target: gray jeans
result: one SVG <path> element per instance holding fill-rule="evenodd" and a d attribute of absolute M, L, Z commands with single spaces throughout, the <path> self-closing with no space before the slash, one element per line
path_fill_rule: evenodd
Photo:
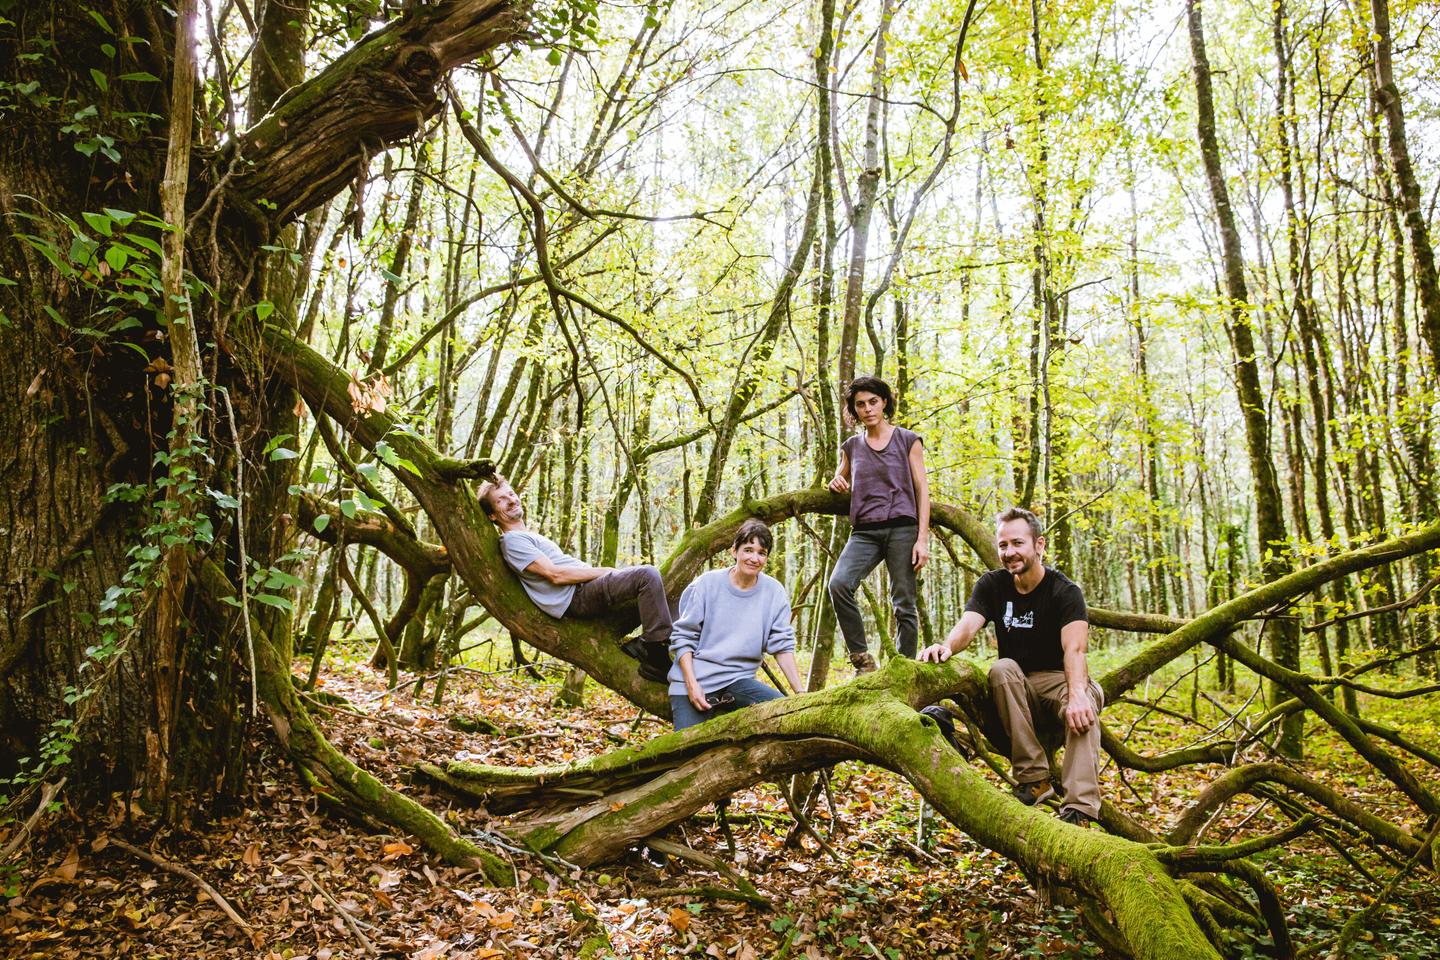
<path fill-rule="evenodd" d="M 919 630 L 916 577 L 912 562 L 912 552 L 918 537 L 918 524 L 891 528 L 853 531 L 837 561 L 827 586 L 848 652 L 854 654 L 867 650 L 864 622 L 855 595 L 861 581 L 883 560 L 890 578 L 891 600 L 898 628 L 897 648 L 904 656 L 912 658 L 916 655 Z"/>
<path fill-rule="evenodd" d="M 624 614 L 637 612 L 642 629 L 641 638 L 648 643 L 669 644 L 672 622 L 672 614 L 658 569 L 650 564 L 618 569 L 597 579 L 577 584 L 565 617 L 594 618 L 618 613 L 630 623 L 635 622 Z"/>

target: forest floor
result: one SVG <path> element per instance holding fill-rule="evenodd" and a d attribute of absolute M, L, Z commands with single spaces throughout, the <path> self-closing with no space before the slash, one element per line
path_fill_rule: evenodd
<path fill-rule="evenodd" d="M 11 957 L 252 957 L 300 960 L 370 956 L 441 958 L 696 957 L 729 960 L 760 958 L 1103 957 L 1070 909 L 1044 904 L 1016 868 L 941 820 L 930 819 L 926 837 L 917 837 L 918 795 L 901 778 L 863 764 L 843 764 L 833 775 L 835 817 L 822 801 L 815 820 L 841 858 L 835 862 L 808 838 L 801 847 L 782 845 L 793 823 L 777 790 L 768 784 L 736 795 L 729 809 L 737 852 L 732 859 L 709 810 L 684 823 L 675 838 L 736 864 L 771 902 L 769 909 L 694 892 L 697 887 L 730 887 L 725 878 L 676 861 L 661 870 L 640 861 L 560 876 L 528 856 L 515 858 L 521 887 L 497 890 L 394 837 L 328 814 L 278 756 L 272 736 L 257 729 L 258 770 L 242 802 L 192 829 L 155 832 L 139 808 L 116 797 L 108 818 L 64 811 L 34 844 L 22 872 L 0 875 L 9 898 L 0 914 L 0 955 Z M 543 683 L 517 673 L 452 672 L 444 710 L 431 707 L 428 687 L 417 702 L 409 687 L 390 696 L 356 644 L 332 668 L 323 689 L 349 702 L 323 711 L 322 722 L 333 741 L 362 767 L 429 804 L 470 834 L 495 828 L 482 813 L 410 776 L 415 761 L 466 758 L 526 766 L 580 758 L 664 731 L 662 724 L 592 683 L 583 708 L 554 704 L 564 672 L 552 664 Z M 1324 939 L 1378 891 L 1394 870 L 1363 850 L 1352 852 L 1375 879 L 1366 879 L 1322 842 L 1311 837 L 1259 858 L 1287 903 L 1293 934 L 1301 945 Z M 1362 958 L 1440 957 L 1440 892 L 1423 879 L 1406 884 L 1349 955 Z M 1164 829 L 1208 778 L 1189 772 L 1119 778 L 1110 764 L 1101 789 L 1128 812 Z M 1405 804 L 1325 731 L 1315 731 L 1306 771 L 1404 824 Z M 1164 715 L 1117 703 L 1104 716 L 1147 753 L 1194 740 L 1195 729 Z M 1208 828 L 1207 843 L 1257 836 L 1286 824 L 1272 805 L 1242 797 Z M 1375 703 L 1371 717 L 1399 720 L 1420 743 L 1440 743 L 1440 708 L 1420 700 Z M 110 838 L 124 838 L 211 884 L 253 929 L 248 937 L 189 879 L 128 853 Z M 449 724 L 456 715 L 484 716 L 501 729 L 491 736 L 461 732 Z M 1191 681 L 1182 677 L 1171 694 L 1171 706 L 1189 706 Z M 1247 698 L 1211 695 L 1234 710 Z M 477 671 L 506 666 L 479 660 Z"/>

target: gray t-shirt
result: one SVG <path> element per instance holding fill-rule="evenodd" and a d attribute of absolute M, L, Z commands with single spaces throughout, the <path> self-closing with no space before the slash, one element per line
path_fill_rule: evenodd
<path fill-rule="evenodd" d="M 753 678 L 763 656 L 795 649 L 790 603 L 782 584 L 771 576 L 760 574 L 756 584 L 748 590 L 740 590 L 731 582 L 728 568 L 705 573 L 690 584 L 681 595 L 678 617 L 672 627 L 670 649 L 676 661 L 668 674 L 670 695 L 686 695 L 684 676 L 677 661 L 684 652 L 692 653 L 692 668 L 700 687 L 709 694 L 741 678 Z"/>
<path fill-rule="evenodd" d="M 850 483 L 851 489 L 850 520 L 857 529 L 891 526 L 904 521 L 917 523 L 918 513 L 914 483 L 909 457 L 914 444 L 923 442 L 918 435 L 897 425 L 885 447 L 878 451 L 870 448 L 863 433 L 850 437 L 841 445 L 850 465 Z"/>
<path fill-rule="evenodd" d="M 571 602 L 575 589 L 573 584 L 557 585 L 526 569 L 534 561 L 543 557 L 556 566 L 583 566 L 583 562 L 564 553 L 554 542 L 543 536 L 528 530 L 503 532 L 500 537 L 500 548 L 505 560 L 517 573 L 528 595 L 541 610 L 555 618 L 562 618 Z"/>

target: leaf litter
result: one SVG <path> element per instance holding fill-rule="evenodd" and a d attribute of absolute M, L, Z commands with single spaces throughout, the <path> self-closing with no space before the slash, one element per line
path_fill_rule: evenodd
<path fill-rule="evenodd" d="M 772 903 L 773 909 L 701 895 L 697 888 L 728 887 L 726 878 L 674 860 L 661 870 L 638 860 L 561 876 L 537 861 L 516 863 L 521 882 L 515 889 L 486 888 L 479 876 L 446 865 L 406 838 L 377 832 L 330 814 L 284 762 L 267 732 L 252 747 L 259 759 L 245 797 L 201 823 L 158 831 L 135 803 L 117 795 L 106 818 L 66 814 L 32 846 L 17 892 L 0 911 L 0 956 L 73 960 L 118 957 L 257 957 L 263 960 L 316 960 L 368 956 L 439 960 L 595 957 L 827 958 L 1100 957 L 1071 910 L 1043 903 L 1016 868 L 931 813 L 924 839 L 916 835 L 921 806 L 913 787 L 886 771 L 851 762 L 835 769 L 835 817 L 822 800 L 812 818 L 843 858 L 835 863 L 809 841 L 785 847 L 792 823 L 777 787 L 764 783 L 734 796 L 728 812 L 738 850 L 732 862 Z M 437 710 L 405 693 L 385 695 L 380 677 L 354 664 L 341 664 L 327 677 L 326 691 L 347 698 L 350 708 L 315 712 L 334 744 L 376 776 L 423 802 L 464 832 L 500 830 L 503 825 L 410 777 L 415 761 L 472 757 L 525 767 L 586 757 L 664 732 L 665 725 L 591 684 L 585 708 L 556 705 L 559 680 L 540 684 L 512 675 L 452 677 L 449 709 Z M 1105 794 L 1149 822 L 1162 824 L 1204 784 L 1192 774 L 1162 775 L 1121 783 L 1111 765 L 1105 772 Z M 106 842 L 112 833 L 188 869 L 219 891 L 256 932 L 253 941 L 194 885 Z M 679 825 L 676 838 L 711 856 L 729 860 L 722 832 L 708 810 Z M 1219 838 L 1241 825 L 1255 834 L 1283 825 L 1273 812 L 1240 803 L 1216 820 L 1210 834 Z M 465 733 L 448 723 L 457 714 L 491 718 L 494 734 Z M 1186 735 L 1150 716 L 1146 744 Z M 1344 922 L 1342 903 L 1321 901 L 1312 912 Z M 1389 799 L 1382 788 L 1355 779 L 1347 790 L 1374 789 L 1377 803 Z M 1305 909 L 1316 898 L 1302 895 L 1294 917 L 1312 923 Z M 1337 781 L 1362 772 L 1337 759 Z M 1313 884 L 1314 872 L 1294 877 Z"/>

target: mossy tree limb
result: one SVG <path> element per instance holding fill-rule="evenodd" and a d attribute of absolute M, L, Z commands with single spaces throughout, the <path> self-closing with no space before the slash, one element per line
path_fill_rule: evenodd
<path fill-rule="evenodd" d="M 1276 607 L 1282 607 L 1332 581 L 1346 575 L 1440 548 L 1440 524 L 1431 524 L 1408 534 L 1395 537 L 1374 545 L 1336 555 L 1269 582 L 1214 607 L 1148 646 L 1125 664 L 1109 672 L 1098 680 L 1108 702 L 1112 702 L 1164 666 L 1201 643 L 1214 643 L 1241 623 Z"/>
<path fill-rule="evenodd" d="M 959 660 L 933 666 L 897 658 L 880 671 L 834 688 L 766 703 L 571 766 L 518 771 L 455 763 L 429 770 L 444 779 L 512 803 L 521 799 L 527 783 L 554 802 L 569 796 L 572 802 L 513 823 L 513 833 L 535 848 L 590 863 L 613 856 L 649 831 L 653 832 L 744 785 L 853 757 L 882 765 L 908 778 L 935 808 L 978 841 L 1015 861 L 1032 879 L 1074 889 L 1097 900 L 1115 917 L 1115 926 L 1135 957 L 1218 957 L 1196 923 L 1176 882 L 1145 845 L 1100 832 L 1074 829 L 1043 810 L 1025 807 L 974 772 L 917 709 L 975 678 L 976 667 Z"/>
<path fill-rule="evenodd" d="M 669 707 L 665 686 L 641 679 L 635 662 L 621 652 L 616 642 L 626 628 L 623 621 L 556 620 L 536 608 L 500 557 L 497 532 L 467 485 L 456 477 L 454 462 L 440 456 L 429 443 L 385 412 L 356 412 L 348 392 L 350 375 L 286 331 L 268 326 L 264 346 L 284 377 L 289 378 L 318 415 L 329 416 L 358 442 L 371 449 L 382 439 L 416 469 L 399 469 L 394 472 L 433 521 L 454 569 L 474 595 L 504 627 L 536 648 L 580 667 L 595 679 L 651 712 L 668 717 Z"/>
<path fill-rule="evenodd" d="M 438 93 L 447 72 L 516 37 L 525 26 L 529 4 L 523 0 L 449 0 L 415 7 L 405 16 L 372 33 L 311 79 L 289 89 L 272 108 L 211 164 L 211 174 L 239 167 L 230 196 L 255 211 L 263 201 L 273 224 L 280 225 L 332 198 L 366 169 L 368 158 L 386 145 L 406 139 L 442 107 Z"/>
<path fill-rule="evenodd" d="M 478 867 L 492 884 L 513 884 L 515 879 L 511 866 L 494 854 L 461 837 L 423 805 L 389 787 L 349 760 L 328 741 L 309 713 L 292 682 L 287 655 L 275 649 L 268 635 L 256 628 L 254 637 L 257 690 L 279 741 L 306 780 L 318 794 L 352 816 L 389 825 L 413 835 L 452 865 Z M 220 602 L 237 596 L 237 591 L 221 569 L 211 561 L 203 561 L 195 572 L 214 613 L 230 618 L 234 612 Z"/>

